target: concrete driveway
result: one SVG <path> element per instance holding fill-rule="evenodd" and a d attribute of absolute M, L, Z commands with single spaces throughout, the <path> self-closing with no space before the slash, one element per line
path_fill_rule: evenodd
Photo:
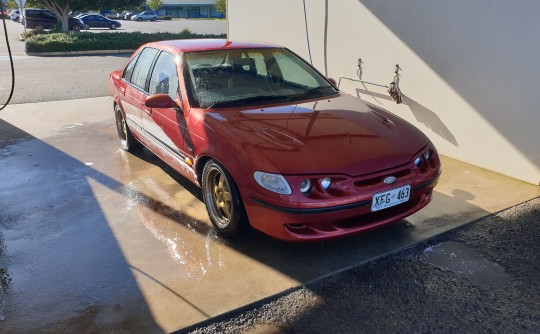
<path fill-rule="evenodd" d="M 254 231 L 239 240 L 225 240 L 217 236 L 211 227 L 201 200 L 200 191 L 145 150 L 136 155 L 122 151 L 117 142 L 110 100 L 106 97 L 76 100 L 13 105 L 0 115 L 1 148 L 0 154 L 0 229 L 6 248 L 5 255 L 0 258 L 0 267 L 6 268 L 11 280 L 6 294 L 2 294 L 0 332 L 70 331 L 121 331 L 167 332 L 179 329 L 329 274 L 349 268 L 367 259 L 393 252 L 491 213 L 540 195 L 540 188 L 446 158 L 442 159 L 444 171 L 432 203 L 426 209 L 394 225 L 365 234 L 330 242 L 295 244 L 280 242 Z"/>

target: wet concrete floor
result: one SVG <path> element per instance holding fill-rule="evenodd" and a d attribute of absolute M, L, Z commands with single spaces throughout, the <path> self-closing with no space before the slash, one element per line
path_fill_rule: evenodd
<path fill-rule="evenodd" d="M 0 260 L 0 268 L 6 268 L 10 281 L 5 293 L 0 294 L 0 332 L 31 332 L 82 331 L 86 330 L 124 332 L 167 332 L 179 329 L 325 275 L 351 267 L 368 259 L 407 247 L 419 241 L 540 195 L 540 188 L 443 157 L 443 174 L 432 203 L 422 211 L 394 225 L 364 234 L 339 240 L 307 244 L 294 244 L 278 241 L 254 231 L 239 240 L 223 240 L 213 231 L 202 202 L 200 191 L 145 150 L 135 155 L 122 151 L 117 143 L 110 99 L 106 98 L 86 99 L 10 106 L 0 117 L 0 233 L 4 238 L 5 251 Z"/>

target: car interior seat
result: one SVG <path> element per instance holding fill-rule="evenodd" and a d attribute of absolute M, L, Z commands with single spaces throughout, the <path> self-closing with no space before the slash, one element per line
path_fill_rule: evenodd
<path fill-rule="evenodd" d="M 252 58 L 237 58 L 232 60 L 233 71 L 234 75 L 229 79 L 228 84 L 228 88 L 245 87 L 252 87 L 257 85 L 256 81 L 257 71 L 255 64 L 255 60 Z"/>

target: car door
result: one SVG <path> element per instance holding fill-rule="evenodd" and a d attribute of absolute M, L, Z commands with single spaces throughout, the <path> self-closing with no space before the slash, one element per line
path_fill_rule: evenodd
<path fill-rule="evenodd" d="M 150 108 L 144 107 L 142 115 L 143 125 L 144 130 L 151 138 L 155 143 L 161 147 L 160 151 L 178 160 L 185 161 L 187 156 L 185 152 L 185 144 L 184 137 L 187 133 L 185 120 L 183 112 L 180 108 Z M 166 94 L 176 101 L 180 104 L 179 83 L 176 57 L 172 54 L 163 50 L 159 55 L 155 63 L 149 82 L 149 94 Z"/>
<path fill-rule="evenodd" d="M 100 16 L 96 15 L 95 17 L 96 19 L 95 23 L 97 27 L 108 27 L 109 25 L 108 21 L 106 21 L 105 17 Z"/>
<path fill-rule="evenodd" d="M 141 140 L 146 142 L 149 140 L 143 131 L 142 112 L 147 95 L 146 91 L 150 70 L 159 51 L 154 48 L 146 47 L 137 54 L 128 64 L 123 74 L 123 80 L 126 84 L 122 99 L 122 106 L 125 113 L 128 125 L 132 132 L 135 132 Z"/>

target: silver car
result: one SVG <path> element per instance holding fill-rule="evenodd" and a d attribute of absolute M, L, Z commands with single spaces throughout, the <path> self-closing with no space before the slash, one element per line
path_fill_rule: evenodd
<path fill-rule="evenodd" d="M 145 20 L 156 21 L 159 15 L 152 11 L 145 11 L 138 14 L 132 16 L 131 19 L 133 21 L 140 21 Z"/>

